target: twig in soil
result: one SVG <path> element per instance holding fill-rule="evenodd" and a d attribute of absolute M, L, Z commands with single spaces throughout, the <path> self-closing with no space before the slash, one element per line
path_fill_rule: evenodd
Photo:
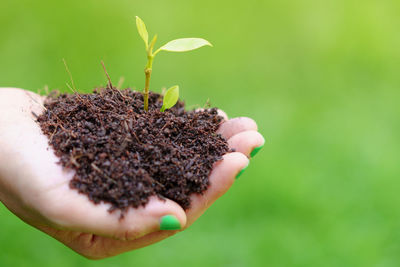
<path fill-rule="evenodd" d="M 140 144 L 142 145 L 143 143 L 140 141 L 135 132 L 132 132 L 132 133 L 139 143 Z"/>
<path fill-rule="evenodd" d="M 72 164 L 79 168 L 80 166 L 81 165 L 77 162 L 75 157 L 71 156 L 70 160 Z"/>
<path fill-rule="evenodd" d="M 72 87 L 67 83 L 66 82 L 67 87 L 75 94 L 76 93 Z"/>
<path fill-rule="evenodd" d="M 67 72 L 70 78 L 71 83 L 72 85 L 72 89 L 71 86 L 67 83 L 66 82 L 67 87 L 71 90 L 72 90 L 74 94 L 75 94 L 77 98 L 83 102 L 84 102 L 82 98 L 78 93 L 76 87 L 71 73 L 68 67 L 65 59 L 63 57 L 63 62 Z"/>
<path fill-rule="evenodd" d="M 111 79 L 106 69 L 105 65 L 103 61 L 101 61 L 101 63 L 103 67 L 105 73 L 108 79 L 109 85 L 108 83 L 108 88 L 111 89 L 113 89 L 113 85 L 112 84 Z M 120 90 L 117 90 L 120 96 L 124 99 L 125 99 L 125 97 Z"/>
<path fill-rule="evenodd" d="M 157 184 L 163 188 L 165 188 L 165 185 L 164 185 L 158 181 L 156 180 L 152 177 L 149 178 L 153 181 L 153 182 Z"/>
<path fill-rule="evenodd" d="M 71 90 L 75 93 L 77 93 L 76 87 L 71 73 L 68 67 L 65 59 L 63 57 L 63 62 L 65 67 L 70 79 L 72 86 Z"/>
<path fill-rule="evenodd" d="M 105 65 L 103 61 L 101 61 L 101 63 L 103 67 L 105 73 L 107 77 L 109 84 L 109 88 L 111 89 L 113 88 L 112 84 L 111 79 L 106 69 Z"/>
<path fill-rule="evenodd" d="M 58 123 L 56 126 L 55 124 L 55 129 L 54 130 L 50 136 L 49 139 L 49 143 L 52 143 L 53 138 L 55 133 L 56 133 L 58 127 L 59 127 Z"/>

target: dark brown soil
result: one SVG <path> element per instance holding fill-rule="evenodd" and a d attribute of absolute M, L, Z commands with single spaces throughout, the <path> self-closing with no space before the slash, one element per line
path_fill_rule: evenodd
<path fill-rule="evenodd" d="M 168 198 L 177 202 L 185 209 L 190 208 L 190 194 L 204 192 L 209 184 L 208 178 L 214 163 L 222 159 L 222 155 L 229 151 L 226 140 L 215 132 L 222 121 L 215 108 L 197 112 L 184 110 L 184 105 L 181 101 L 171 109 L 161 113 L 162 98 L 159 94 L 151 93 L 149 101 L 149 112 L 143 112 L 143 94 L 126 89 L 121 91 L 114 88 L 97 89 L 91 94 L 64 94 L 48 97 L 45 103 L 46 111 L 37 118 L 43 133 L 48 136 L 50 144 L 59 158 L 62 166 L 75 170 L 75 174 L 69 186 L 86 195 L 95 203 L 103 201 L 112 204 L 110 211 L 118 209 L 124 212 L 129 207 L 138 207 L 147 203 L 150 196 L 156 195 L 161 198 Z"/>

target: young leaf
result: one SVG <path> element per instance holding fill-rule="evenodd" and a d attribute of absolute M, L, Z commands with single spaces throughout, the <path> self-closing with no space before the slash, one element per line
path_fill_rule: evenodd
<path fill-rule="evenodd" d="M 173 107 L 177 102 L 179 98 L 179 86 L 175 85 L 168 89 L 165 94 L 163 100 L 163 104 L 160 110 L 162 112 L 163 112 L 167 109 L 169 109 Z"/>
<path fill-rule="evenodd" d="M 206 40 L 201 38 L 182 38 L 180 39 L 172 40 L 158 49 L 156 53 L 160 51 L 181 52 L 189 51 L 194 50 L 207 45 L 212 47 L 212 44 Z"/>
<path fill-rule="evenodd" d="M 137 16 L 136 17 L 136 23 L 137 29 L 139 33 L 139 34 L 145 43 L 146 47 L 147 50 L 148 46 L 148 34 L 145 23 Z"/>

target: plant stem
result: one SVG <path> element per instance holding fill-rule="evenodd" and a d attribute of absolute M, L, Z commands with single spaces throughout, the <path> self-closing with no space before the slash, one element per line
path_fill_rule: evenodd
<path fill-rule="evenodd" d="M 148 55 L 148 60 L 147 64 L 145 68 L 145 80 L 144 99 L 144 108 L 146 112 L 148 111 L 148 107 L 149 89 L 150 81 L 152 70 L 152 66 L 154 57 L 155 56 L 150 53 Z"/>

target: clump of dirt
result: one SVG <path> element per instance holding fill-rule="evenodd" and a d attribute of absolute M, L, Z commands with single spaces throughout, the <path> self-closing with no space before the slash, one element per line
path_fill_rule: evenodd
<path fill-rule="evenodd" d="M 123 90 L 109 87 L 96 89 L 90 94 L 64 94 L 49 96 L 44 105 L 46 109 L 37 119 L 42 131 L 49 139 L 49 143 L 59 158 L 59 162 L 63 167 L 75 170 L 75 174 L 69 186 L 86 195 L 95 203 L 106 202 L 112 205 L 110 211 L 117 210 L 125 211 L 130 207 L 138 207 L 146 204 L 151 196 L 155 195 L 161 198 L 167 198 L 177 202 L 185 209 L 190 208 L 190 194 L 204 192 L 209 185 L 209 177 L 213 164 L 221 159 L 229 150 L 226 140 L 216 132 L 223 119 L 214 108 L 201 111 L 185 111 L 183 102 L 179 102 L 172 108 L 164 112 L 159 111 L 162 105 L 162 95 L 151 93 L 149 99 L 149 112 L 143 112 L 143 94 L 127 89 Z"/>

